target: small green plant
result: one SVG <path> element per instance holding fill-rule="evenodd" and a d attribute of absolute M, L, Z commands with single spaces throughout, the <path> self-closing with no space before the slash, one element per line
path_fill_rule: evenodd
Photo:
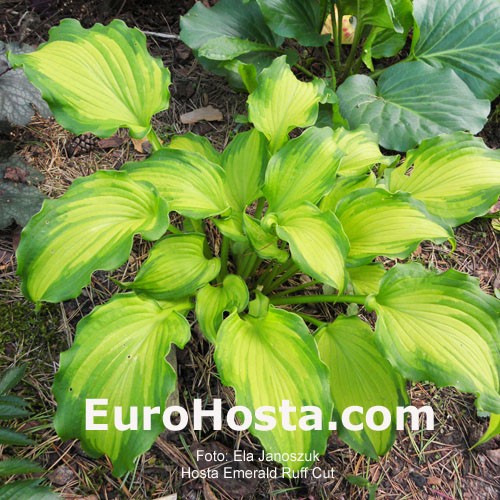
<path fill-rule="evenodd" d="M 254 76 L 270 65 L 276 56 L 286 53 L 288 61 L 306 76 L 322 77 L 337 94 L 330 107 L 330 124 L 341 121 L 339 110 L 351 129 L 367 123 L 378 136 L 379 143 L 387 149 L 405 151 L 438 134 L 460 131 L 479 132 L 486 122 L 492 100 L 500 93 L 500 4 L 495 0 L 220 0 L 210 9 L 199 2 L 181 19 L 181 38 L 194 52 L 199 61 L 212 72 L 226 76 L 234 86 L 252 91 Z M 342 19 L 353 15 L 354 34 L 351 45 L 342 45 Z M 372 61 L 397 56 L 411 37 L 409 55 L 396 58 L 397 64 L 388 64 L 376 69 Z M 329 34 L 322 34 L 323 26 L 330 24 Z M 359 74 L 362 69 L 370 74 Z"/>
<path fill-rule="evenodd" d="M 440 273 L 416 263 L 398 264 L 388 271 L 374 260 L 379 256 L 406 258 L 422 240 L 454 243 L 452 228 L 487 212 L 500 193 L 500 155 L 465 131 L 430 138 L 408 153 L 404 161 L 381 154 L 376 136 L 366 125 L 353 130 L 315 127 L 320 103 L 332 96 L 322 81 L 299 82 L 282 55 L 256 77 L 248 102 L 249 119 L 254 128 L 236 135 L 221 154 L 205 138 L 191 134 L 175 137 L 163 148 L 150 124 L 152 115 L 168 107 L 170 73 L 147 53 L 144 34 L 118 21 L 84 30 L 76 20 L 66 20 L 51 30 L 49 41 L 32 54 L 9 56 L 41 91 L 59 122 L 75 133 L 90 132 L 106 137 L 126 126 L 134 138 L 148 137 L 156 150 L 146 161 L 126 163 L 120 171 L 101 171 L 76 181 L 62 198 L 47 201 L 23 231 L 17 257 L 24 295 L 35 302 L 57 302 L 78 296 L 95 270 L 114 270 L 127 261 L 135 234 L 155 243 L 133 282 L 121 283 L 124 290 L 79 322 L 74 345 L 62 355 L 53 390 L 58 403 L 55 426 L 62 439 L 79 438 L 90 455 L 108 454 L 118 476 L 133 468 L 135 458 L 149 448 L 163 428 L 161 415 L 177 376 L 165 359 L 172 343 L 181 348 L 190 340 L 190 326 L 186 316 L 192 310 L 203 334 L 215 347 L 215 361 L 222 382 L 236 390 L 236 403 L 252 411 L 265 406 L 278 409 L 286 399 L 291 407 L 320 409 L 303 418 L 299 412 L 289 415 L 293 433 L 280 421 L 273 430 L 264 430 L 253 421 L 248 429 L 270 453 L 300 453 L 303 459 L 280 459 L 292 471 L 311 465 L 311 452 L 325 452 L 332 416 L 338 423 L 339 436 L 356 450 L 374 458 L 387 453 L 395 439 L 395 420 L 383 431 L 346 429 L 339 418 L 347 406 L 386 406 L 394 417 L 397 406 L 406 404 L 405 380 L 425 380 L 476 394 L 478 409 L 493 414 L 486 439 L 498 432 L 499 395 L 499 301 L 480 290 L 477 280 L 454 270 Z M 377 313 L 375 332 L 358 316 L 340 316 L 331 324 L 303 312 L 302 304 L 321 303 L 357 304 Z M 98 420 L 108 431 L 85 429 L 85 400 L 106 399 L 109 408 L 122 407 L 121 431 L 114 426 L 112 412 Z M 213 256 L 203 232 L 209 220 L 222 234 L 220 250 Z M 183 215 L 182 227 L 170 223 L 169 212 Z M 311 279 L 287 287 L 290 277 L 305 275 Z M 131 430 L 133 408 L 139 409 L 138 430 Z M 144 416 L 143 407 L 159 407 L 161 411 Z M 303 131 L 292 140 L 288 132 L 299 127 Z M 310 430 L 301 429 L 300 418 L 308 420 Z M 322 284 L 324 294 L 313 293 Z M 352 423 L 363 422 L 358 413 Z"/>
<path fill-rule="evenodd" d="M 25 372 L 25 366 L 18 366 L 5 371 L 0 378 L 0 420 L 9 420 L 21 418 L 28 416 L 27 404 L 23 399 L 9 393 L 21 380 Z M 6 499 L 23 498 L 35 500 L 51 500 L 59 498 L 48 487 L 40 485 L 40 479 L 29 479 L 16 481 L 0 486 L 0 499 Z M 6 458 L 0 461 L 0 477 L 7 477 L 19 474 L 30 474 L 44 472 L 38 464 L 26 459 L 16 458 Z M 33 441 L 25 435 L 2 426 L 0 430 L 0 445 L 19 446 L 31 445 Z"/>

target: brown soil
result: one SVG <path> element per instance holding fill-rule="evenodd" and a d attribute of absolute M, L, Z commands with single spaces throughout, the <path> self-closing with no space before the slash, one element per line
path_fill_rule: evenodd
<path fill-rule="evenodd" d="M 64 498 L 135 498 L 159 498 L 175 493 L 185 499 L 206 498 L 368 498 L 368 491 L 350 484 L 345 478 L 350 475 L 361 476 L 378 485 L 377 498 L 448 499 L 497 499 L 500 493 L 499 452 L 500 438 L 472 451 L 468 450 L 486 428 L 486 419 L 477 416 L 471 397 L 450 389 L 436 389 L 433 385 L 415 384 L 409 388 L 413 405 L 430 405 L 435 409 L 436 427 L 434 431 L 408 431 L 400 433 L 393 450 L 377 463 L 355 453 L 333 435 L 326 454 L 317 464 L 325 471 L 334 470 L 333 478 L 319 479 L 240 481 L 183 480 L 180 467 L 193 466 L 193 451 L 198 448 L 225 452 L 236 448 L 258 452 L 260 445 L 247 433 L 189 429 L 181 433 L 164 433 L 151 450 L 139 459 L 136 471 L 121 479 L 111 476 L 109 460 L 88 458 L 77 441 L 61 442 L 51 427 L 55 404 L 50 391 L 60 352 L 71 345 L 76 323 L 95 306 L 107 300 L 117 289 L 110 276 L 120 280 L 135 273 L 147 250 L 147 245 L 137 241 L 128 263 L 112 274 L 96 273 L 91 283 L 77 300 L 43 308 L 38 316 L 20 293 L 12 255 L 19 233 L 15 227 L 0 234 L 0 369 L 19 362 L 28 363 L 28 376 L 16 392 L 30 401 L 33 414 L 30 422 L 18 424 L 36 440 L 36 447 L 0 450 L 0 454 L 19 454 L 39 460 L 48 471 L 45 477 Z M 190 130 L 206 136 L 221 150 L 238 128 L 233 116 L 245 110 L 245 97 L 232 91 L 224 81 L 203 71 L 183 44 L 177 40 L 149 36 L 150 50 L 171 69 L 173 82 L 171 109 L 155 117 L 161 137 Z M 78 17 L 86 26 L 118 17 L 144 30 L 175 35 L 179 31 L 178 18 L 193 2 L 166 0 L 149 5 L 131 1 L 109 1 L 3 0 L 0 16 L 0 39 L 37 44 L 45 39 L 48 29 L 64 17 Z M 16 129 L 11 134 L 19 154 L 47 176 L 41 190 L 50 197 L 60 196 L 75 178 L 92 173 L 99 168 L 117 169 L 126 161 L 143 159 L 123 132 L 113 148 L 94 146 L 75 155 L 68 155 L 75 138 L 52 121 L 36 117 L 28 127 Z M 500 249 L 498 237 L 488 220 L 479 220 L 457 229 L 457 251 L 425 243 L 411 257 L 441 269 L 454 268 L 478 277 L 484 289 L 491 293 L 499 287 Z M 180 405 L 190 409 L 193 397 L 208 400 L 221 397 L 226 409 L 234 402 L 232 391 L 220 385 L 212 358 L 213 350 L 194 328 L 193 339 L 184 350 L 177 353 Z M 180 123 L 180 114 L 211 104 L 223 113 L 223 122 L 203 122 L 187 127 Z M 482 135 L 491 147 L 500 146 L 498 110 L 492 116 Z M 343 307 L 326 305 L 307 312 L 332 319 Z M 247 467 L 277 466 L 255 462 Z M 199 467 L 211 466 L 200 462 Z"/>

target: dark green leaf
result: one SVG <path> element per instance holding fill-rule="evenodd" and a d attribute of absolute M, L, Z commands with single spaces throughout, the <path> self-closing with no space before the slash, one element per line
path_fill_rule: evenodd
<path fill-rule="evenodd" d="M 0 428 L 0 444 L 6 445 L 10 445 L 25 446 L 33 443 L 33 441 L 25 435 L 14 431 L 9 429 Z"/>
<path fill-rule="evenodd" d="M 9 391 L 19 383 L 24 375 L 26 368 L 24 365 L 20 365 L 11 368 L 5 371 L 0 379 L 0 395 L 6 394 Z"/>
<path fill-rule="evenodd" d="M 24 500 L 58 500 L 60 497 L 54 493 L 47 487 L 39 485 L 40 480 L 26 480 L 24 481 L 17 481 L 0 487 L 0 500 L 11 500 L 15 499 Z"/>
<path fill-rule="evenodd" d="M 3 476 L 3 477 L 10 476 L 16 474 L 23 474 L 38 473 L 43 471 L 43 468 L 37 464 L 31 461 L 26 459 L 14 458 L 11 458 L 0 461 L 0 477 Z"/>

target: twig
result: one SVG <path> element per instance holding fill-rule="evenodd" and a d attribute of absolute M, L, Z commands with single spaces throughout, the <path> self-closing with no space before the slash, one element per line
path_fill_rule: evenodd
<path fill-rule="evenodd" d="M 157 37 L 157 38 L 172 39 L 178 40 L 180 38 L 179 35 L 175 34 L 168 34 L 155 32 L 147 31 L 143 31 L 142 29 L 142 31 L 145 35 Z"/>

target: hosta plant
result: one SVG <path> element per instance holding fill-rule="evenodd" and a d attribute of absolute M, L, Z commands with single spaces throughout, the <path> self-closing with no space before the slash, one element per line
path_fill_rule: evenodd
<path fill-rule="evenodd" d="M 393 415 L 397 406 L 407 404 L 405 380 L 428 381 L 473 393 L 479 410 L 493 414 L 486 438 L 496 434 L 499 410 L 500 302 L 480 289 L 477 279 L 453 270 L 442 273 L 417 263 L 398 264 L 387 271 L 375 258 L 406 259 L 422 240 L 454 244 L 453 227 L 486 213 L 500 193 L 500 154 L 466 132 L 435 136 L 407 153 L 405 160 L 381 154 L 376 136 L 366 125 L 353 130 L 315 127 L 319 107 L 330 95 L 320 80 L 305 84 L 296 78 L 282 55 L 257 77 L 247 105 L 252 129 L 236 134 L 221 154 L 205 138 L 190 134 L 174 137 L 163 147 L 150 125 L 152 115 L 168 107 L 170 72 L 148 54 L 144 35 L 118 21 L 86 30 L 72 19 L 51 30 L 49 41 L 32 54 L 9 56 L 41 91 L 57 119 L 72 132 L 107 136 L 126 126 L 134 138 L 149 137 L 156 151 L 145 161 L 127 163 L 118 171 L 100 171 L 75 181 L 63 197 L 47 201 L 23 231 L 17 257 L 24 295 L 35 302 L 57 302 L 77 297 L 95 270 L 114 270 L 127 261 L 135 234 L 155 243 L 134 279 L 120 284 L 122 291 L 79 322 L 73 347 L 63 353 L 53 389 L 58 405 L 54 426 L 62 439 L 79 438 L 85 450 L 93 456 L 108 454 L 118 476 L 133 468 L 135 458 L 148 449 L 164 427 L 159 414 L 150 415 L 149 430 L 115 430 L 110 413 L 98 422 L 110 424 L 107 431 L 85 429 L 85 399 L 107 399 L 109 407 L 123 407 L 123 423 L 130 422 L 130 407 L 164 407 L 176 383 L 176 373 L 165 358 L 173 343 L 182 349 L 190 339 L 190 323 L 195 319 L 207 341 L 215 345 L 215 361 L 222 383 L 234 388 L 236 403 L 252 410 L 264 406 L 277 408 L 287 399 L 292 407 L 314 406 L 322 410 L 322 424 L 310 430 L 288 431 L 279 423 L 273 431 L 249 428 L 269 453 L 324 452 L 329 435 L 328 422 L 349 406 L 386 406 Z M 339 436 L 356 450 L 374 458 L 386 453 L 394 442 L 395 429 L 351 431 L 339 425 Z M 327 323 L 302 311 L 304 303 L 354 303 L 376 314 L 375 329 L 355 314 Z M 207 226 L 216 227 L 221 236 L 220 250 L 212 251 L 203 232 Z M 292 471 L 311 465 L 311 460 L 283 461 Z M 172 211 L 184 216 L 182 225 L 170 223 Z M 297 285 L 287 284 L 296 274 L 303 280 Z M 291 425 L 297 425 L 298 414 L 291 416 Z M 288 132 L 300 127 L 292 140 Z M 145 427 L 141 410 L 139 428 Z"/>
<path fill-rule="evenodd" d="M 485 124 L 491 102 L 500 92 L 500 3 L 496 0 L 220 0 L 211 9 L 198 2 L 181 20 L 181 38 L 194 52 L 199 61 L 209 70 L 227 77 L 234 86 L 252 91 L 255 76 L 282 54 L 286 54 L 289 62 L 305 75 L 323 77 L 338 95 L 330 102 L 335 112 L 333 120 L 337 124 L 344 118 L 352 129 L 366 123 L 377 134 L 379 143 L 386 148 L 401 151 L 411 149 L 423 140 L 439 134 L 460 131 L 479 132 Z M 384 58 L 393 58 L 376 69 L 373 61 Z M 409 46 L 409 54 L 401 52 L 405 45 Z M 332 117 L 322 116 L 322 122 L 326 119 L 332 124 Z"/>

